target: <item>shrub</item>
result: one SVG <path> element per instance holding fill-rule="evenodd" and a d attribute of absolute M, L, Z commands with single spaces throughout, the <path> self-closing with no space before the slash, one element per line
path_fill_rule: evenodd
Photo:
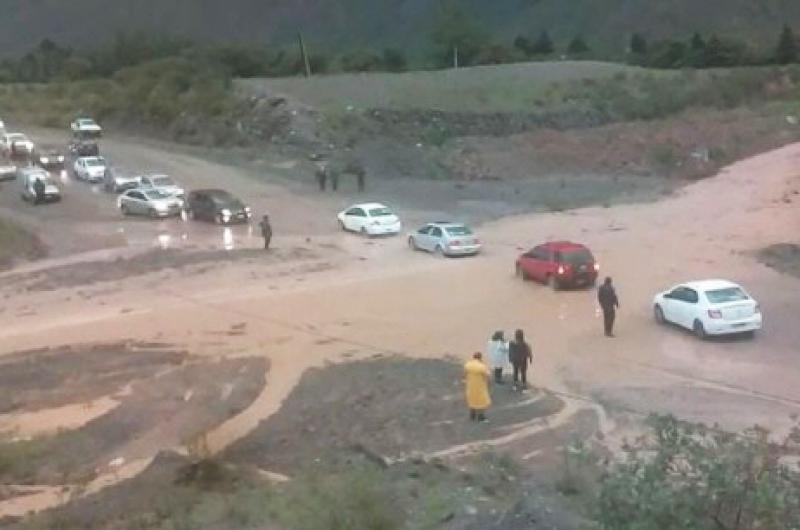
<path fill-rule="evenodd" d="M 769 443 L 766 432 L 757 428 L 735 435 L 678 422 L 674 417 L 651 417 L 652 436 L 642 439 L 629 449 L 625 460 L 611 467 L 602 482 L 597 509 L 597 518 L 603 528 L 617 530 L 755 530 L 781 530 L 798 527 L 800 523 L 800 476 L 781 462 L 781 447 Z"/>

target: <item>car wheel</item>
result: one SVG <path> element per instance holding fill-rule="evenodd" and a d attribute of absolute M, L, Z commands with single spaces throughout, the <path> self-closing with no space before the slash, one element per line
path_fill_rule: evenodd
<path fill-rule="evenodd" d="M 411 250 L 416 251 L 418 250 L 418 248 L 414 238 L 413 237 L 409 237 L 408 240 L 408 245 Z"/>
<path fill-rule="evenodd" d="M 520 278 L 524 281 L 530 280 L 527 274 L 521 266 L 522 265 L 516 264 L 515 268 L 515 272 L 516 276 Z"/>
<path fill-rule="evenodd" d="M 347 229 L 343 221 L 342 220 L 338 220 L 339 229 L 346 232 L 347 230 Z"/>
<path fill-rule="evenodd" d="M 129 215 L 129 211 L 126 205 L 124 204 L 123 203 L 120 207 L 120 210 L 122 214 L 126 216 Z"/>
<path fill-rule="evenodd" d="M 158 214 L 156 210 L 151 208 L 151 209 L 148 210 L 149 216 L 154 219 L 158 217 Z"/>
<path fill-rule="evenodd" d="M 366 227 L 361 226 L 360 233 L 362 236 L 369 237 Z"/>
<path fill-rule="evenodd" d="M 552 290 L 556 291 L 560 289 L 560 285 L 558 280 L 557 279 L 554 275 L 549 275 L 547 278 L 547 284 Z"/>
<path fill-rule="evenodd" d="M 658 305 L 655 305 L 654 310 L 654 315 L 655 321 L 659 324 L 665 324 L 666 321 L 663 312 L 662 308 Z"/>
<path fill-rule="evenodd" d="M 446 257 L 446 256 L 443 249 L 441 245 L 437 245 L 435 248 L 435 253 L 437 257 Z"/>
<path fill-rule="evenodd" d="M 693 331 L 696 337 L 701 340 L 705 340 L 707 338 L 707 334 L 701 321 L 695 319 L 693 326 Z"/>

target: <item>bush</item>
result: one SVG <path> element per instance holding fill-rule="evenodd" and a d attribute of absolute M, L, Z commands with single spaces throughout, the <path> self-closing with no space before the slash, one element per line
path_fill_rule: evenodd
<path fill-rule="evenodd" d="M 765 431 L 755 428 L 739 435 L 724 433 L 703 427 L 684 424 L 671 417 L 652 417 L 650 421 L 652 436 L 642 440 L 629 449 L 625 461 L 612 466 L 602 482 L 597 509 L 597 518 L 603 528 L 617 530 L 783 530 L 800 526 L 800 474 L 781 463 L 782 448 L 769 442 Z"/>

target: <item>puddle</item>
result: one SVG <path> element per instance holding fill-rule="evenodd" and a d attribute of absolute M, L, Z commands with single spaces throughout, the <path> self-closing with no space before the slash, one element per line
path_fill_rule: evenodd
<path fill-rule="evenodd" d="M 63 430 L 74 430 L 82 427 L 91 421 L 108 413 L 119 405 L 118 401 L 109 397 L 104 397 L 100 399 L 53 408 L 29 412 L 23 412 L 0 415 L 0 433 L 11 435 L 16 440 L 25 440 L 40 436 L 54 434 Z"/>

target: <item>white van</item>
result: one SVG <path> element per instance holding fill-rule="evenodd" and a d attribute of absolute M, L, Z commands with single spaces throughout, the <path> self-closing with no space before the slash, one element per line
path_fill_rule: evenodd
<path fill-rule="evenodd" d="M 61 200 L 61 194 L 60 190 L 52 180 L 48 172 L 40 168 L 31 167 L 18 170 L 17 180 L 19 184 L 21 198 L 26 201 L 36 204 L 36 199 L 35 182 L 40 179 L 44 184 L 44 202 L 56 202 Z"/>

